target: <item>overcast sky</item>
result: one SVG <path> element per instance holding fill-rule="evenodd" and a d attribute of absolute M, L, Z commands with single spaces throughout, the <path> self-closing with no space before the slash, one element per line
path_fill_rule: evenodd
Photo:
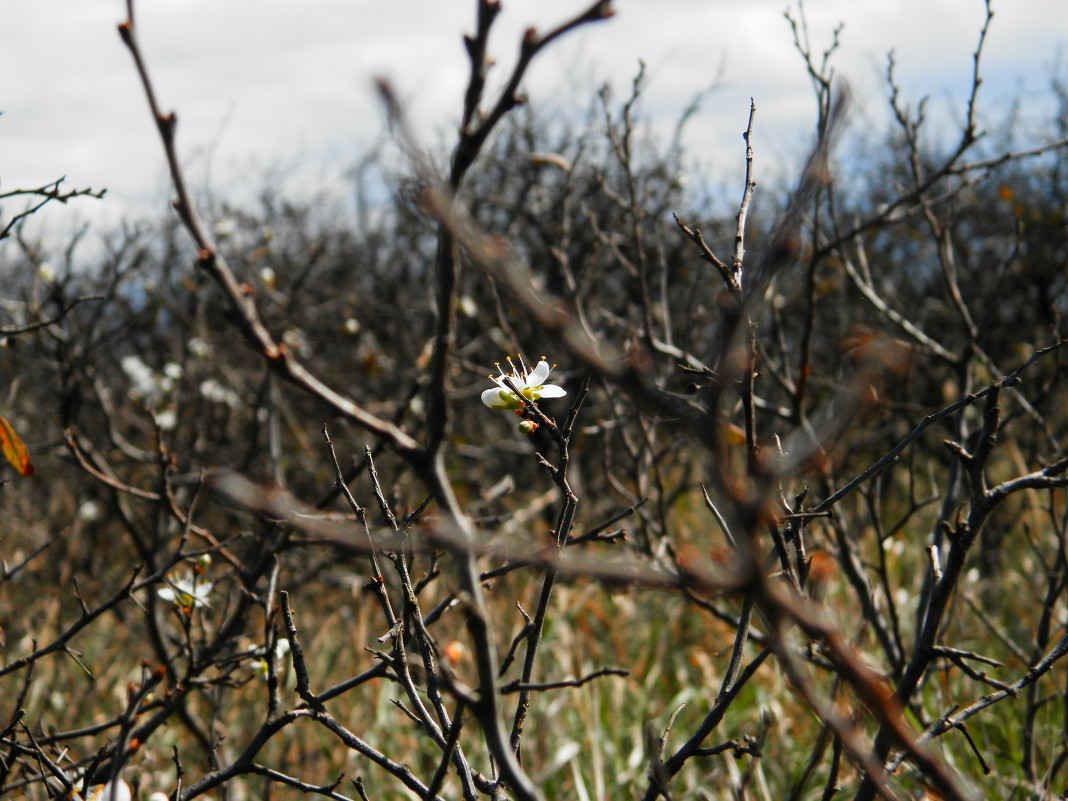
<path fill-rule="evenodd" d="M 137 6 L 141 41 L 163 107 L 178 112 L 180 151 L 191 160 L 193 179 L 223 193 L 255 191 L 267 166 L 298 172 L 311 184 L 337 182 L 384 126 L 372 88 L 374 75 L 392 79 L 426 142 L 441 141 L 456 121 L 467 72 L 460 35 L 474 30 L 474 0 L 144 0 Z M 740 170 L 741 137 L 751 95 L 758 105 L 755 145 L 766 165 L 786 165 L 806 148 L 814 118 L 812 95 L 785 19 L 786 0 L 616 0 L 616 18 L 579 30 L 544 54 L 534 66 L 526 89 L 539 108 L 587 107 L 598 83 L 608 81 L 622 97 L 642 58 L 649 65 L 645 109 L 667 129 L 695 94 L 716 84 L 689 130 L 688 146 L 712 172 Z M 0 40 L 0 190 L 40 184 L 66 174 L 70 185 L 108 187 L 108 200 L 47 212 L 113 220 L 124 214 L 153 214 L 165 201 L 163 155 L 130 59 L 115 30 L 125 13 L 123 0 L 4 0 Z M 886 95 L 879 82 L 889 50 L 895 49 L 902 86 L 913 101 L 926 94 L 942 109 L 961 109 L 984 11 L 981 0 L 809 0 L 805 8 L 813 48 L 825 48 L 837 23 L 844 23 L 835 74 L 847 79 L 860 102 L 853 123 L 862 127 L 882 118 Z M 1068 36 L 1063 0 L 1000 0 L 985 55 L 983 105 L 991 122 L 1018 96 L 1032 112 L 1048 99 L 1048 79 Z M 503 0 L 504 9 L 491 44 L 498 79 L 512 66 L 521 32 L 530 25 L 546 30 L 587 5 L 573 0 Z"/>

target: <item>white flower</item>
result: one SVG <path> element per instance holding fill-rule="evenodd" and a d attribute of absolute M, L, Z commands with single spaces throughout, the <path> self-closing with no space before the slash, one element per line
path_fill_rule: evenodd
<path fill-rule="evenodd" d="M 176 409 L 172 407 L 168 407 L 158 412 L 155 416 L 155 421 L 161 430 L 168 431 L 175 429 L 177 424 L 177 414 Z"/>
<path fill-rule="evenodd" d="M 162 373 L 156 373 L 139 355 L 127 355 L 120 360 L 120 366 L 130 380 L 131 384 L 128 394 L 133 400 L 139 400 L 152 407 L 159 408 L 164 397 L 174 391 L 177 381 L 183 375 L 182 367 L 176 363 L 170 362 L 165 365 Z"/>
<path fill-rule="evenodd" d="M 238 226 L 236 220 L 229 217 L 225 217 L 214 224 L 213 231 L 214 235 L 220 240 L 224 240 L 230 238 L 237 232 Z"/>
<path fill-rule="evenodd" d="M 199 389 L 202 396 L 208 401 L 235 408 L 240 404 L 240 398 L 236 393 L 223 385 L 218 381 L 210 377 L 201 383 Z"/>
<path fill-rule="evenodd" d="M 205 341 L 198 337 L 194 337 L 187 342 L 187 347 L 191 355 L 201 357 L 208 355 L 209 347 Z"/>
<path fill-rule="evenodd" d="M 458 300 L 458 309 L 465 317 L 474 318 L 478 312 L 478 307 L 475 301 L 468 295 L 463 295 Z"/>
<path fill-rule="evenodd" d="M 276 672 L 280 672 L 285 669 L 286 659 L 290 652 L 290 644 L 287 638 L 279 638 L 275 644 L 275 656 Z M 268 665 L 265 650 L 259 650 L 260 656 L 249 663 L 248 668 L 257 675 L 266 678 L 268 673 Z"/>
<path fill-rule="evenodd" d="M 484 391 L 481 396 L 482 402 L 487 406 L 494 409 L 521 411 L 525 405 L 520 401 L 520 394 L 525 401 L 533 401 L 545 398 L 556 398 L 566 395 L 566 391 L 561 386 L 544 383 L 553 369 L 543 357 L 532 370 L 528 370 L 520 356 L 520 368 L 516 368 L 510 357 L 506 360 L 512 372 L 505 373 L 498 362 L 499 376 L 489 376 L 496 386 Z M 511 387 L 519 391 L 519 396 Z"/>
<path fill-rule="evenodd" d="M 125 781 L 120 778 L 117 782 L 97 785 L 90 788 L 86 797 L 87 801 L 131 801 L 132 795 L 130 788 Z M 73 798 L 80 799 L 80 795 L 75 794 Z"/>
<path fill-rule="evenodd" d="M 92 523 L 99 521 L 103 516 L 104 510 L 102 505 L 98 502 L 94 500 L 88 500 L 81 503 L 77 511 L 77 518 L 83 522 Z"/>
<path fill-rule="evenodd" d="M 156 374 L 138 355 L 127 355 L 120 360 L 120 366 L 127 375 L 131 382 L 129 393 L 134 399 L 150 401 L 156 398 L 161 391 Z"/>
<path fill-rule="evenodd" d="M 194 578 L 184 578 L 176 581 L 168 578 L 167 585 L 157 590 L 157 595 L 164 600 L 186 609 L 197 607 L 206 607 L 210 606 L 209 598 L 214 584 L 209 581 L 198 581 Z"/>

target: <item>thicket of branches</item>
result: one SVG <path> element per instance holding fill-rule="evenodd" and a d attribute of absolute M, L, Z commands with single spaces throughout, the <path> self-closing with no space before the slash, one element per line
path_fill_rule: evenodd
<path fill-rule="evenodd" d="M 152 53 L 140 51 L 132 5 L 120 31 L 142 79 L 174 182 L 176 215 L 165 224 L 132 224 L 106 237 L 105 255 L 86 261 L 77 243 L 37 243 L 25 235 L 24 219 L 50 203 L 101 193 L 52 185 L 7 193 L 0 223 L 0 431 L 11 466 L 1 480 L 0 792 L 44 799 L 126 781 L 140 797 L 517 798 L 1055 798 L 1067 788 L 1068 534 L 1065 361 L 1068 86 L 1051 81 L 1056 110 L 1044 138 L 1019 141 L 1011 117 L 981 106 L 982 51 L 993 15 L 978 29 L 972 88 L 949 146 L 886 71 L 893 125 L 855 157 L 847 94 L 832 77 L 837 33 L 825 51 L 811 50 L 802 19 L 789 17 L 819 115 L 810 158 L 784 197 L 760 185 L 759 101 L 750 109 L 735 199 L 698 204 L 679 145 L 642 134 L 642 73 L 623 99 L 602 91 L 586 117 L 560 120 L 520 103 L 523 72 L 557 36 L 612 15 L 608 1 L 547 32 L 528 31 L 499 90 L 486 89 L 496 2 L 479 0 L 455 149 L 443 156 L 420 147 L 388 83 L 379 86 L 404 165 L 369 161 L 355 174 L 387 182 L 392 198 L 343 220 L 268 190 L 255 208 L 194 202 L 175 151 L 175 118 L 152 90 Z"/>

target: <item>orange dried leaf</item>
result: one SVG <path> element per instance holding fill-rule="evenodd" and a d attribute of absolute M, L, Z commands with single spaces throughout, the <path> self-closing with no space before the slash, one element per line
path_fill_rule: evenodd
<path fill-rule="evenodd" d="M 815 585 L 822 586 L 837 575 L 837 563 L 833 556 L 825 551 L 816 550 L 810 553 L 809 570 L 809 580 Z"/>
<path fill-rule="evenodd" d="M 724 428 L 724 438 L 728 444 L 736 446 L 745 444 L 746 440 L 746 436 L 744 430 L 738 426 L 733 424 L 727 424 Z"/>
<path fill-rule="evenodd" d="M 457 640 L 452 640 L 445 648 L 442 653 L 443 658 L 449 663 L 455 666 L 462 661 L 465 655 L 466 651 L 464 644 Z"/>
<path fill-rule="evenodd" d="M 5 457 L 18 473 L 24 476 L 33 476 L 35 471 L 26 448 L 23 443 L 6 420 L 0 415 L 0 446 Z"/>

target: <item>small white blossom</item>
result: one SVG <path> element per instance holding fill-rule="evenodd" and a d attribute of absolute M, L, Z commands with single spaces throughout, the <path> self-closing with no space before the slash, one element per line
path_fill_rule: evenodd
<path fill-rule="evenodd" d="M 200 384 L 199 390 L 202 396 L 209 401 L 235 408 L 240 404 L 240 399 L 236 393 L 223 385 L 215 379 L 207 379 Z"/>
<path fill-rule="evenodd" d="M 191 355 L 199 357 L 206 356 L 209 352 L 209 347 L 205 341 L 198 337 L 192 337 L 187 343 L 187 347 Z"/>
<path fill-rule="evenodd" d="M 350 317 L 343 322 L 343 328 L 347 334 L 355 334 L 359 332 L 361 326 L 357 319 Z"/>
<path fill-rule="evenodd" d="M 56 278 L 56 274 L 54 266 L 49 262 L 46 261 L 41 263 L 38 267 L 38 275 L 45 283 L 53 283 Z"/>
<path fill-rule="evenodd" d="M 290 652 L 290 644 L 287 638 L 279 638 L 275 644 L 275 659 L 276 671 L 280 672 L 285 668 L 286 662 L 286 658 Z M 260 649 L 260 656 L 248 663 L 248 668 L 254 673 L 264 678 L 268 676 L 268 664 L 265 650 Z"/>
<path fill-rule="evenodd" d="M 170 431 L 175 429 L 177 425 L 177 413 L 175 407 L 169 407 L 159 411 L 155 415 L 155 423 L 162 431 Z"/>
<path fill-rule="evenodd" d="M 77 516 L 80 521 L 87 523 L 93 523 L 99 521 L 103 515 L 103 507 L 98 501 L 92 500 L 87 500 L 80 504 L 77 511 Z"/>
<path fill-rule="evenodd" d="M 475 301 L 468 295 L 462 295 L 458 301 L 458 309 L 465 317 L 474 318 L 478 312 L 478 307 Z"/>
<path fill-rule="evenodd" d="M 184 609 L 191 609 L 195 607 L 210 607 L 210 595 L 213 588 L 213 583 L 209 581 L 199 581 L 195 578 L 167 579 L 167 585 L 157 590 L 157 596 Z"/>
<path fill-rule="evenodd" d="M 154 400 L 161 392 L 161 387 L 153 370 L 137 355 L 129 355 L 122 358 L 120 362 L 121 367 L 131 381 L 130 395 L 134 398 L 146 401 Z"/>
<path fill-rule="evenodd" d="M 237 223 L 233 218 L 227 217 L 216 222 L 213 228 L 214 235 L 220 240 L 224 240 L 234 235 L 237 231 Z"/>
<path fill-rule="evenodd" d="M 183 371 L 179 364 L 170 361 L 164 367 L 162 373 L 155 372 L 140 356 L 134 354 L 123 357 L 120 361 L 120 366 L 130 380 L 131 384 L 128 394 L 132 399 L 141 401 L 147 406 L 158 409 L 163 405 L 162 400 L 175 390 L 177 380 L 181 378 Z"/>
<path fill-rule="evenodd" d="M 94 786 L 90 788 L 86 796 L 86 801 L 132 801 L 132 794 L 131 790 L 126 782 L 120 778 L 115 782 L 111 782 Z M 74 794 L 72 798 L 81 799 L 80 795 Z"/>
<path fill-rule="evenodd" d="M 489 376 L 496 386 L 484 391 L 481 396 L 482 402 L 487 406 L 494 409 L 522 411 L 524 404 L 520 402 L 519 394 L 526 401 L 532 401 L 544 398 L 556 398 L 566 395 L 566 390 L 559 386 L 545 383 L 553 368 L 542 358 L 533 369 L 528 369 L 520 356 L 520 365 L 518 369 L 509 356 L 507 363 L 511 369 L 511 373 L 505 373 L 498 362 L 499 376 Z M 509 386 L 509 382 L 518 390 L 519 395 Z"/>

